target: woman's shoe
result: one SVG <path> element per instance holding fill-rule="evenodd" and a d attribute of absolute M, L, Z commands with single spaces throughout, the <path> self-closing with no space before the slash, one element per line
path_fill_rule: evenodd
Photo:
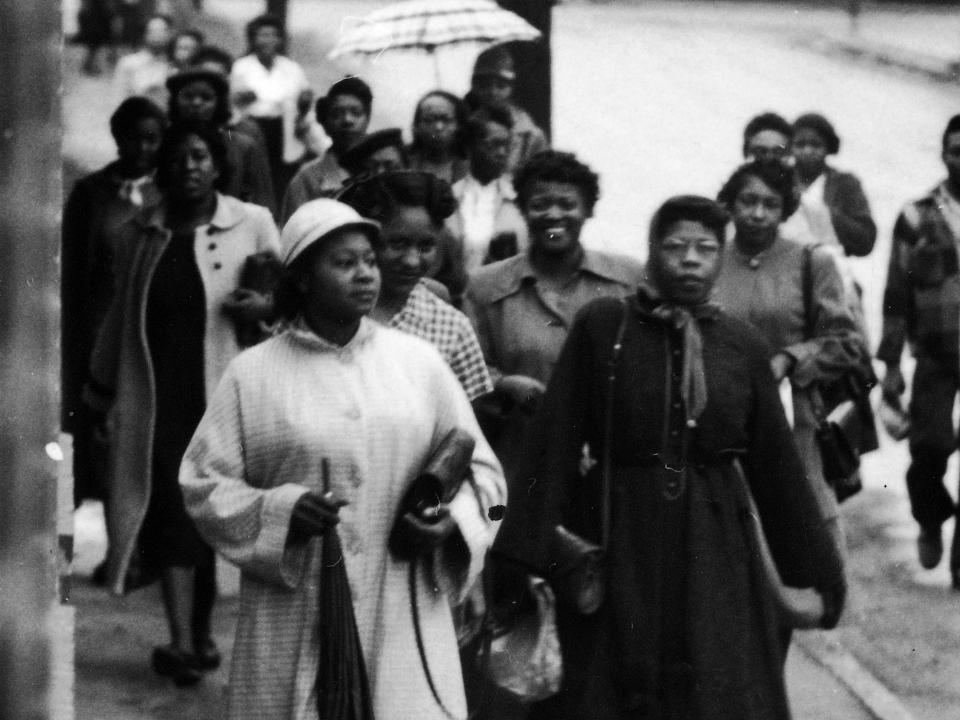
<path fill-rule="evenodd" d="M 180 687 L 195 685 L 202 679 L 202 675 L 195 665 L 196 661 L 193 656 L 168 645 L 155 647 L 152 654 L 151 663 L 154 671 L 160 675 L 172 678 L 174 684 Z"/>
<path fill-rule="evenodd" d="M 194 661 L 197 668 L 201 670 L 215 670 L 221 665 L 221 655 L 212 637 L 207 639 L 195 643 Z"/>

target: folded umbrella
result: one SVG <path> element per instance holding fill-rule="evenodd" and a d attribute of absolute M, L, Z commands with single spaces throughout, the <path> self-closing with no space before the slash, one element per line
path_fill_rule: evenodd
<path fill-rule="evenodd" d="M 374 720 L 368 679 L 357 627 L 341 542 L 335 526 L 329 526 L 322 537 L 320 588 L 319 593 L 320 637 L 320 654 L 317 682 L 317 700 L 319 716 L 322 720 Z M 330 492 L 330 475 L 329 462 L 325 457 L 322 462 L 323 484 L 324 492 Z"/>

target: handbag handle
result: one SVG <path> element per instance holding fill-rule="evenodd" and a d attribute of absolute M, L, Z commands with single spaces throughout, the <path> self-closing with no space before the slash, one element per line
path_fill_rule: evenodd
<path fill-rule="evenodd" d="M 613 405 L 617 369 L 622 349 L 622 344 L 629 313 L 629 307 L 625 298 L 621 298 L 623 313 L 617 331 L 613 345 L 607 387 L 607 394 L 604 411 L 603 432 L 603 447 L 601 463 L 601 493 L 602 497 L 601 534 L 601 546 L 604 553 L 608 551 L 612 509 L 611 490 L 611 480 L 612 462 L 611 455 L 612 433 Z"/>

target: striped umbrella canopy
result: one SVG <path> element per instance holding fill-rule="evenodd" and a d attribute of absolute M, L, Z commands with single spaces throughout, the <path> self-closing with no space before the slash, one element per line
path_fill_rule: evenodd
<path fill-rule="evenodd" d="M 330 59 L 352 53 L 371 55 L 379 54 L 388 50 L 419 49 L 432 54 L 437 47 L 465 43 L 492 44 L 514 41 L 529 41 L 539 38 L 541 33 L 517 15 L 500 7 L 491 0 L 407 0 L 378 9 L 359 20 L 351 27 L 344 28 L 337 44 L 329 54 Z"/>

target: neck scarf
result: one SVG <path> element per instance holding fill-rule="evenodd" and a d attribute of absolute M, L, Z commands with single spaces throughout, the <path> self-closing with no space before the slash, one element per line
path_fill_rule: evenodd
<path fill-rule="evenodd" d="M 126 179 L 121 182 L 118 192 L 119 197 L 136 207 L 142 207 L 144 202 L 143 187 L 153 179 L 152 173 L 139 178 L 133 179 Z"/>
<path fill-rule="evenodd" d="M 649 314 L 682 333 L 683 347 L 683 362 L 681 382 L 681 396 L 684 405 L 688 427 L 694 428 L 707 403 L 707 390 L 703 356 L 703 341 L 698 320 L 715 318 L 720 306 L 708 301 L 695 305 L 687 305 L 677 304 L 664 299 L 653 285 L 645 281 L 640 284 L 639 291 L 640 298 L 650 305 Z"/>

